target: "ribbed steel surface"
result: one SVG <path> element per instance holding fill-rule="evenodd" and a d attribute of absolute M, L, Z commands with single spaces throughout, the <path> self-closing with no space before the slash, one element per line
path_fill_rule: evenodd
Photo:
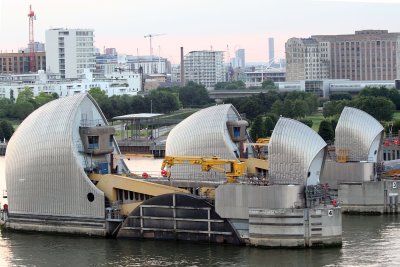
<path fill-rule="evenodd" d="M 310 165 L 319 152 L 326 147 L 325 141 L 313 130 L 307 126 L 295 120 L 281 117 L 277 123 L 272 134 L 268 148 L 269 156 L 269 173 L 270 181 L 275 184 L 306 184 L 306 181 Z"/>
<path fill-rule="evenodd" d="M 178 124 L 169 134 L 166 145 L 166 155 L 171 156 L 217 156 L 222 158 L 231 160 L 237 158 L 234 152 L 235 149 L 239 154 L 239 148 L 233 142 L 230 137 L 227 127 L 227 120 L 238 120 L 240 116 L 234 107 L 230 104 L 214 106 L 198 111 Z M 211 180 L 224 178 L 223 173 L 216 171 L 211 171 L 207 173 L 202 173 L 199 166 L 176 165 L 171 168 L 172 177 L 179 179 L 194 179 Z"/>
<path fill-rule="evenodd" d="M 9 209 L 11 213 L 63 216 L 90 217 L 104 218 L 104 193 L 95 187 L 86 175 L 77 158 L 74 146 L 73 136 L 78 136 L 76 127 L 81 119 L 82 110 L 105 119 L 100 110 L 91 97 L 85 94 L 80 94 L 52 101 L 36 110 L 23 121 L 9 142 L 6 157 L 6 180 L 8 195 Z M 91 192 L 94 196 L 94 202 L 89 202 L 87 196 Z"/>
<path fill-rule="evenodd" d="M 341 149 L 349 149 L 349 161 L 367 161 L 368 159 L 369 151 L 373 141 L 384 129 L 380 123 L 377 120 L 367 113 L 358 109 L 349 107 L 345 107 L 342 112 L 335 130 L 335 144 L 336 150 Z"/>

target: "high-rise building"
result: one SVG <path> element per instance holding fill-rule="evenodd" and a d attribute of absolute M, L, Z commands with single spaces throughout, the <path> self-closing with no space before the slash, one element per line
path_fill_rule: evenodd
<path fill-rule="evenodd" d="M 237 65 L 233 68 L 240 68 L 244 69 L 245 67 L 245 49 L 239 49 L 237 50 L 236 51 L 236 61 Z"/>
<path fill-rule="evenodd" d="M 269 63 L 273 63 L 274 61 L 275 56 L 274 55 L 274 38 L 268 38 L 268 43 L 269 59 Z"/>
<path fill-rule="evenodd" d="M 46 69 L 51 72 L 56 73 L 60 73 L 62 78 L 81 78 L 85 69 L 89 69 L 93 73 L 95 69 L 95 61 L 93 41 L 93 30 L 87 29 L 64 29 L 58 28 L 46 31 L 46 53 L 47 57 L 46 62 Z"/>
<path fill-rule="evenodd" d="M 386 30 L 364 30 L 346 35 L 316 35 L 309 38 L 292 38 L 287 41 L 285 45 L 286 61 L 286 81 L 294 81 L 316 79 L 339 79 L 362 80 L 393 80 L 400 77 L 400 69 L 396 66 L 400 59 L 400 33 L 390 33 Z"/>
<path fill-rule="evenodd" d="M 185 57 L 184 62 L 185 76 L 185 81 L 192 81 L 203 85 L 208 88 L 212 87 L 218 82 L 225 82 L 224 57 L 223 51 L 216 51 L 204 50 L 202 51 L 192 51 Z M 180 82 L 180 68 L 176 68 L 173 74 L 173 81 Z"/>

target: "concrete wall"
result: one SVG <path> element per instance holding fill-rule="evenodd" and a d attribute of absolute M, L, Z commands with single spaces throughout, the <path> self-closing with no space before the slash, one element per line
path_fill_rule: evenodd
<path fill-rule="evenodd" d="M 400 181 L 394 180 L 383 180 L 385 181 L 371 182 L 365 182 L 361 184 L 340 184 L 338 190 L 338 197 L 341 203 L 343 212 L 380 213 L 398 213 L 399 209 Z"/>
<path fill-rule="evenodd" d="M 224 184 L 217 187 L 215 195 L 215 203 L 216 211 L 222 218 L 239 219 L 249 219 L 249 208 L 267 208 L 271 209 L 276 208 L 293 208 L 297 206 L 303 207 L 303 200 L 304 186 L 296 185 L 285 185 L 263 186 L 256 186 L 240 184 Z"/>
<path fill-rule="evenodd" d="M 251 245 L 273 247 L 310 247 L 317 246 L 336 245 L 340 246 L 342 242 L 342 220 L 340 208 L 326 207 L 327 208 L 303 209 L 249 209 L 249 237 Z"/>
<path fill-rule="evenodd" d="M 324 184 L 329 183 L 331 189 L 338 189 L 338 184 L 343 183 L 361 183 L 365 181 L 370 181 L 374 179 L 374 163 L 370 162 L 353 162 L 341 163 L 333 161 L 325 161 L 324 167 L 320 178 L 320 182 Z"/>

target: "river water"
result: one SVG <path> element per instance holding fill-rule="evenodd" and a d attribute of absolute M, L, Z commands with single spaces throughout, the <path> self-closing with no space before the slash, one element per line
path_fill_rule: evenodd
<path fill-rule="evenodd" d="M 343 216 L 343 246 L 339 248 L 295 249 L 267 249 L 242 246 L 155 241 L 125 240 L 33 233 L 5 231 L 0 231 L 0 266 L 179 266 L 305 266 L 400 266 L 400 216 L 386 215 L 384 216 Z M 0 189 L 5 188 L 4 175 L 4 158 L 0 156 Z M 137 171 L 151 171 L 148 169 L 144 170 Z"/>

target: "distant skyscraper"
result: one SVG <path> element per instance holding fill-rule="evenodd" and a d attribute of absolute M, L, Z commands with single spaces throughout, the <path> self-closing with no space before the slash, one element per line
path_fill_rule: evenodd
<path fill-rule="evenodd" d="M 268 38 L 269 55 L 269 61 L 270 63 L 274 62 L 274 38 Z"/>
<path fill-rule="evenodd" d="M 237 67 L 244 69 L 245 67 L 245 49 L 239 49 L 237 50 L 236 51 L 236 57 Z"/>

